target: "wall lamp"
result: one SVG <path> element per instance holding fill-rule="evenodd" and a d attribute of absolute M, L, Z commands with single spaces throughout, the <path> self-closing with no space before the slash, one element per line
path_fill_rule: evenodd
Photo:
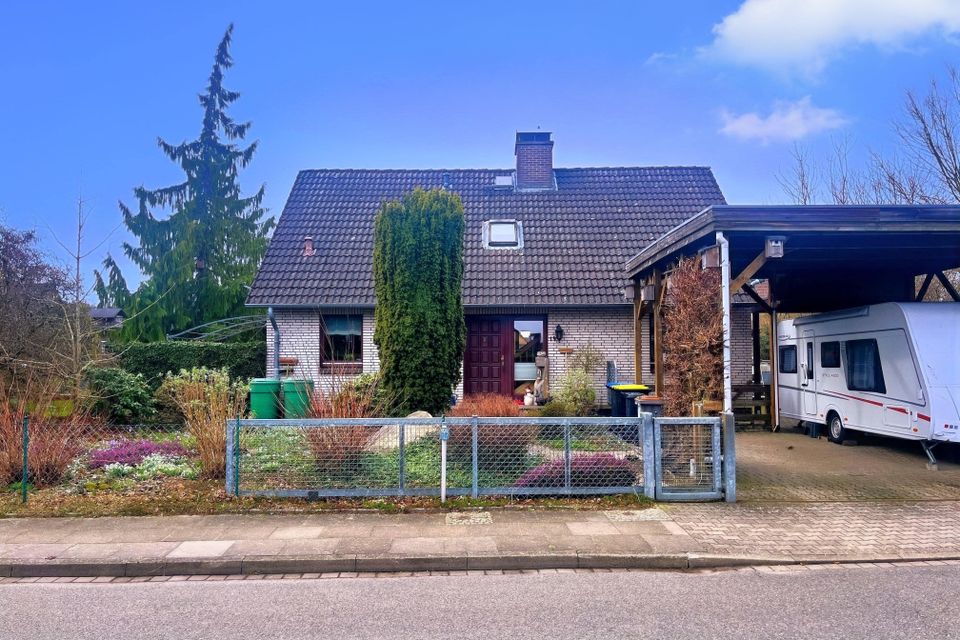
<path fill-rule="evenodd" d="M 564 331 L 562 327 L 558 324 L 555 328 L 553 338 L 557 342 L 561 342 L 564 336 Z"/>

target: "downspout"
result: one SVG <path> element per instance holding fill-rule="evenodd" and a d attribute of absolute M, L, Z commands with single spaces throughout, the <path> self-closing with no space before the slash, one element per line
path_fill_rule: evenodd
<path fill-rule="evenodd" d="M 273 306 L 267 308 L 267 315 L 273 330 L 273 358 L 274 378 L 278 380 L 280 379 L 280 348 L 281 340 L 279 327 L 276 321 Z"/>
<path fill-rule="evenodd" d="M 723 410 L 725 414 L 732 414 L 732 383 L 731 360 L 731 303 L 730 280 L 731 274 L 729 254 L 729 243 L 722 232 L 716 232 L 716 239 L 720 249 L 722 312 L 723 338 Z"/>

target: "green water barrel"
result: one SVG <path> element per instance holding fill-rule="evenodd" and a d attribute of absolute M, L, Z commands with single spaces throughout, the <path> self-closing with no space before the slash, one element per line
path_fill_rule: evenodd
<path fill-rule="evenodd" d="M 271 378 L 253 378 L 250 383 L 250 406 L 252 417 L 260 419 L 274 419 L 279 418 L 280 399 L 279 394 L 281 386 L 280 380 Z"/>
<path fill-rule="evenodd" d="M 288 379 L 283 381 L 283 394 L 284 418 L 302 418 L 307 416 L 310 405 L 311 396 L 314 386 L 313 380 L 309 379 Z"/>

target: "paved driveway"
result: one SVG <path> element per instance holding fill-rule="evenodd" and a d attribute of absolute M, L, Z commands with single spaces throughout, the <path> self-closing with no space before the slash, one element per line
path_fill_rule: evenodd
<path fill-rule="evenodd" d="M 759 432 L 742 432 L 737 435 L 738 501 L 811 502 L 893 500 L 960 500 L 960 465 L 940 460 L 939 471 L 927 470 L 925 457 L 918 443 L 874 437 L 864 439 L 856 446 L 836 445 L 823 438 L 817 440 L 788 429 L 781 433 Z"/>

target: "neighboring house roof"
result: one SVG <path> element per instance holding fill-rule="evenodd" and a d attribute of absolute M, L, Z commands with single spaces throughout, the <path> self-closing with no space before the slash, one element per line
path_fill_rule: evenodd
<path fill-rule="evenodd" d="M 382 200 L 395 199 L 417 187 L 440 188 L 447 173 L 449 188 L 462 196 L 466 218 L 463 293 L 465 306 L 570 305 L 624 304 L 624 263 L 649 243 L 708 206 L 726 202 L 711 171 L 705 167 L 628 167 L 624 168 L 554 168 L 557 190 L 534 191 L 494 188 L 495 176 L 511 176 L 514 170 L 306 170 L 299 173 L 246 302 L 252 306 L 373 306 L 374 300 L 372 265 L 374 216 Z M 484 222 L 493 219 L 516 219 L 522 223 L 523 249 L 484 249 L 481 231 Z M 315 255 L 304 256 L 304 237 L 313 236 Z"/>
<path fill-rule="evenodd" d="M 111 308 L 113 307 L 106 308 L 94 307 L 89 310 L 90 318 L 97 320 L 115 320 L 124 318 L 125 316 L 124 312 L 119 308 Z"/>
<path fill-rule="evenodd" d="M 104 329 L 112 329 L 120 326 L 126 316 L 124 312 L 118 308 L 106 308 L 94 307 L 89 309 L 89 317 L 100 327 Z"/>

